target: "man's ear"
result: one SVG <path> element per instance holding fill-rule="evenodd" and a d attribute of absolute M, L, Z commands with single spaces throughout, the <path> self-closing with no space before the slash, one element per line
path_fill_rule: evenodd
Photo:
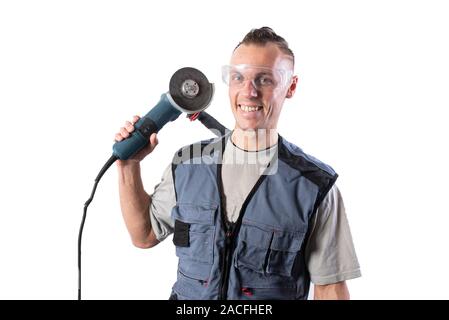
<path fill-rule="evenodd" d="M 297 85 L 298 81 L 298 76 L 293 76 L 292 79 L 292 81 L 286 95 L 286 98 L 292 98 L 296 90 Z"/>

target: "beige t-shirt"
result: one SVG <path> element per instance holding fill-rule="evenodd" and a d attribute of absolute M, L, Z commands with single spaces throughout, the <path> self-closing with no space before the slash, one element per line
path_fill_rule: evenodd
<path fill-rule="evenodd" d="M 307 264 L 312 282 L 319 285 L 330 284 L 359 277 L 361 274 L 350 231 L 341 194 L 335 184 L 329 192 L 318 209 L 311 226 L 312 230 L 307 243 L 305 254 Z M 263 151 L 251 152 L 238 149 L 229 138 L 223 155 L 222 178 L 225 210 L 228 220 L 234 222 L 238 219 L 239 213 L 244 201 L 271 159 L 277 153 L 277 145 Z M 164 172 L 160 183 L 155 186 L 150 209 L 150 215 L 152 227 L 158 240 L 161 241 L 174 232 L 174 222 L 171 217 L 171 210 L 176 204 L 171 165 L 169 165 Z"/>

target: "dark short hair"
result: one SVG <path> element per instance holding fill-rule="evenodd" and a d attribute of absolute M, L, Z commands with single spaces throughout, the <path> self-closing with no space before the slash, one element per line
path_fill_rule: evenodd
<path fill-rule="evenodd" d="M 294 64 L 294 55 L 293 51 L 289 47 L 287 41 L 282 37 L 278 35 L 269 27 L 265 26 L 257 29 L 253 29 L 246 34 L 242 41 L 235 47 L 234 52 L 240 45 L 244 44 L 246 45 L 253 44 L 263 46 L 268 43 L 272 43 L 276 44 L 281 51 L 291 57 Z"/>

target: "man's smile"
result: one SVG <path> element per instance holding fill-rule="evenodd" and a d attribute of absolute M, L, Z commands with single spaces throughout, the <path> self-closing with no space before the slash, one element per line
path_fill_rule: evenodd
<path fill-rule="evenodd" d="M 253 112 L 261 110 L 264 107 L 261 105 L 254 105 L 242 104 L 238 104 L 238 108 L 245 112 Z"/>

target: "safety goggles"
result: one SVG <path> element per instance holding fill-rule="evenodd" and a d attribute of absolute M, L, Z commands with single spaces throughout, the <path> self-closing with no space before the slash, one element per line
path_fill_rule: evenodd
<path fill-rule="evenodd" d="M 273 91 L 277 89 L 282 89 L 286 87 L 292 79 L 293 71 L 282 69 L 276 69 L 245 64 L 240 64 L 238 65 L 226 65 L 222 67 L 222 78 L 225 84 L 226 84 L 231 88 L 242 88 L 247 81 L 250 81 L 256 90 L 269 91 Z"/>

